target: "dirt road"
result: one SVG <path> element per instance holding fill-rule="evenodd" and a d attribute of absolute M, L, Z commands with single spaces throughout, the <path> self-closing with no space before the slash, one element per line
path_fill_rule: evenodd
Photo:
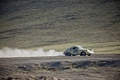
<path fill-rule="evenodd" d="M 120 78 L 120 55 L 109 55 L 95 54 L 97 55 L 87 56 L 75 56 L 67 57 L 63 56 L 51 57 L 43 57 L 25 58 L 1 58 L 0 61 L 0 79 L 7 80 L 9 79 L 22 80 L 20 79 L 25 80 L 29 79 L 34 80 L 52 80 L 50 79 L 47 79 L 48 75 L 50 77 L 55 77 L 56 79 L 52 79 L 53 80 L 58 80 L 58 79 L 65 80 L 119 80 Z"/>

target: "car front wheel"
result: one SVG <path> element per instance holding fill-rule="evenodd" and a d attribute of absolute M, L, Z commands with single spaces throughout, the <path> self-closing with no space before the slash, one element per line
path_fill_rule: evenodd
<path fill-rule="evenodd" d="M 88 56 L 91 56 L 91 54 L 88 54 Z"/>

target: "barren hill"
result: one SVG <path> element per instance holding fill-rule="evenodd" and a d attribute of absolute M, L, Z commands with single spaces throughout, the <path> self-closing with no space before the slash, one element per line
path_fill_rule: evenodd
<path fill-rule="evenodd" d="M 37 47 L 46 45 L 50 45 L 61 44 L 78 42 L 81 43 L 94 43 L 115 42 L 119 42 L 120 40 L 120 36 L 119 38 L 120 32 L 120 1 L 118 0 L 0 0 L 0 47 L 7 47 L 5 46 L 12 47 L 17 47 L 24 48 Z"/>

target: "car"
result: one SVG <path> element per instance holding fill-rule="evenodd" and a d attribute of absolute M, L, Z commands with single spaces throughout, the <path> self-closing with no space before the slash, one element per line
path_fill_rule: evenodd
<path fill-rule="evenodd" d="M 74 56 L 78 55 L 83 56 L 89 56 L 94 53 L 94 50 L 90 49 L 83 48 L 82 46 L 76 45 L 78 46 L 73 46 L 65 50 L 63 54 L 66 56 Z"/>

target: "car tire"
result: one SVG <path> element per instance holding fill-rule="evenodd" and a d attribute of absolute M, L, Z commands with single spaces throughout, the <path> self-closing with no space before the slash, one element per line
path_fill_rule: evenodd
<path fill-rule="evenodd" d="M 64 55 L 67 56 L 71 56 L 71 54 L 72 53 L 68 52 Z"/>
<path fill-rule="evenodd" d="M 91 54 L 88 54 L 88 56 L 91 56 Z"/>
<path fill-rule="evenodd" d="M 81 56 L 86 56 L 86 52 L 84 51 L 82 51 L 80 55 Z"/>

